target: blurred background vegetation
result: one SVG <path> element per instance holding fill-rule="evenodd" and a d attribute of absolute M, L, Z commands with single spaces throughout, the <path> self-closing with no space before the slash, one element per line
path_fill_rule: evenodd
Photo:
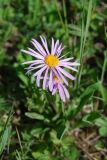
<path fill-rule="evenodd" d="M 107 31 L 107 0 L 24 0 L 0 0 L 0 159 L 3 160 L 107 160 Z M 81 65 L 78 74 L 76 76 L 77 80 L 71 84 L 69 84 L 70 100 L 64 104 L 60 100 L 58 95 L 52 97 L 48 91 L 45 91 L 36 87 L 34 78 L 33 80 L 30 74 L 28 77 L 25 73 L 24 67 L 21 63 L 32 58 L 23 54 L 19 51 L 26 48 L 29 44 L 30 39 L 35 37 L 38 41 L 40 35 L 45 35 L 50 45 L 51 36 L 60 40 L 63 44 L 67 46 L 65 52 L 69 52 L 69 56 L 74 57 L 80 61 Z"/>

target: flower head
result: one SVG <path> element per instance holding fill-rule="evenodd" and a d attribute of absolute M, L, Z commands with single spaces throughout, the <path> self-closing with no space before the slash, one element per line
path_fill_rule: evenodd
<path fill-rule="evenodd" d="M 65 84 L 68 85 L 68 80 L 65 78 L 68 78 L 72 80 L 75 80 L 75 77 L 65 70 L 64 68 L 68 68 L 70 70 L 78 72 L 77 71 L 74 67 L 79 65 L 79 63 L 70 61 L 73 60 L 73 57 L 67 58 L 63 58 L 66 54 L 62 56 L 61 57 L 62 50 L 66 47 L 62 47 L 62 44 L 59 43 L 59 40 L 56 41 L 56 43 L 52 37 L 51 45 L 51 49 L 50 52 L 47 43 L 46 38 L 42 36 L 40 36 L 40 37 L 42 44 L 40 44 L 37 40 L 33 39 L 31 41 L 35 49 L 28 48 L 28 50 L 23 50 L 21 51 L 32 56 L 36 59 L 34 60 L 29 61 L 22 63 L 28 65 L 27 72 L 28 73 L 32 71 L 34 71 L 34 73 L 33 75 L 36 79 L 37 86 L 40 86 L 40 81 L 42 76 L 43 77 L 42 80 L 43 80 L 42 85 L 43 85 L 43 89 L 46 89 L 47 83 L 47 79 L 49 83 L 49 90 L 52 91 L 53 91 L 54 84 L 53 75 L 54 75 L 58 78 L 59 82 L 61 78 Z M 60 88 L 60 92 L 62 88 L 64 88 L 61 84 L 58 83 L 58 88 Z M 61 96 L 61 91 L 60 94 Z"/>
<path fill-rule="evenodd" d="M 68 98 L 69 100 L 70 96 L 68 91 L 64 84 L 63 85 L 63 80 L 61 79 L 59 80 L 55 75 L 53 78 L 53 84 L 52 95 L 53 95 L 58 91 L 61 99 L 64 103 Z"/>

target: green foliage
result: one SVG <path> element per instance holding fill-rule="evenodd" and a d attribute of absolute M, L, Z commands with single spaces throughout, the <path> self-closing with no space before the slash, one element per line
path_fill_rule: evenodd
<path fill-rule="evenodd" d="M 49 0 L 0 0 L 0 156 L 1 160 L 7 159 L 14 160 L 70 160 L 89 159 L 91 154 L 94 156 L 90 159 L 100 159 L 107 160 L 106 156 L 107 120 L 107 54 L 107 50 L 106 46 L 107 42 L 107 30 L 106 26 L 107 16 L 107 12 L 106 1 L 92 0 L 61 0 L 63 1 L 55 0 L 47 1 Z M 51 37 L 58 39 L 66 46 L 65 53 L 68 53 L 69 57 L 73 56 L 80 61 L 81 65 L 78 69 L 79 71 L 77 74 L 73 73 L 77 78 L 76 82 L 69 83 L 70 100 L 66 103 L 62 103 L 57 93 L 54 97 L 47 91 L 37 87 L 34 78 L 32 78 L 32 74 L 26 76 L 24 68 L 27 66 L 22 65 L 22 62 L 32 60 L 32 57 L 21 53 L 21 49 L 27 48 L 30 44 L 31 37 L 39 40 L 39 35 L 45 35 L 48 41 L 50 48 Z"/>
<path fill-rule="evenodd" d="M 99 133 L 101 137 L 107 137 L 107 118 L 105 117 L 100 118 L 96 119 L 95 123 L 99 128 Z"/>
<path fill-rule="evenodd" d="M 6 128 L 3 133 L 0 139 L 0 156 L 4 150 L 6 146 L 9 142 L 10 136 L 11 126 L 10 126 L 6 127 Z"/>

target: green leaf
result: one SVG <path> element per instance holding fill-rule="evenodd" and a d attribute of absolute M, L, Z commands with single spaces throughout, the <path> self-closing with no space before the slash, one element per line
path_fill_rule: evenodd
<path fill-rule="evenodd" d="M 11 126 L 7 126 L 4 131 L 1 137 L 0 138 L 0 155 L 1 155 L 7 144 L 8 144 L 11 130 Z"/>
<path fill-rule="evenodd" d="M 107 103 L 107 90 L 102 84 L 101 82 L 98 87 L 102 97 L 105 103 Z"/>
<path fill-rule="evenodd" d="M 79 155 L 79 152 L 75 146 L 72 146 L 71 150 L 73 151 L 71 153 L 70 151 L 70 156 L 72 160 L 77 160 Z"/>
<path fill-rule="evenodd" d="M 33 151 L 32 155 L 35 159 L 35 160 L 39 159 L 37 160 L 52 160 L 52 159 L 48 150 L 44 150 L 43 152 L 38 152 L 40 151 L 34 152 Z"/>
<path fill-rule="evenodd" d="M 37 129 L 33 129 L 31 132 L 31 135 L 36 137 L 39 138 L 40 134 L 43 133 L 43 129 L 41 128 L 35 128 Z"/>
<path fill-rule="evenodd" d="M 107 137 L 107 127 L 101 127 L 99 130 L 99 132 L 100 136 L 105 137 Z"/>
<path fill-rule="evenodd" d="M 25 115 L 30 118 L 32 119 L 43 120 L 46 118 L 42 115 L 37 113 L 29 112 L 31 113 L 27 112 L 26 111 Z"/>
<path fill-rule="evenodd" d="M 100 114 L 97 112 L 92 112 L 90 113 L 84 117 L 83 117 L 82 121 L 86 122 L 90 124 L 93 124 L 93 120 L 94 121 L 100 117 Z"/>
<path fill-rule="evenodd" d="M 107 127 L 107 118 L 99 118 L 95 120 L 95 124 L 100 127 L 103 127 L 101 126 L 106 127 Z"/>
<path fill-rule="evenodd" d="M 21 156 L 18 150 L 16 150 L 16 160 L 22 160 Z"/>
<path fill-rule="evenodd" d="M 93 94 L 98 88 L 98 87 L 101 82 L 97 82 L 97 83 L 90 85 L 84 92 L 81 96 L 80 98 L 80 102 L 78 107 L 75 112 L 75 114 L 76 114 L 81 111 L 84 106 L 88 101 Z"/>
<path fill-rule="evenodd" d="M 55 130 L 52 130 L 50 133 L 51 138 L 52 142 L 56 145 L 58 145 L 62 142 L 61 141 L 59 138 L 58 140 L 57 133 Z"/>
<path fill-rule="evenodd" d="M 27 76 L 25 76 L 22 72 L 18 72 L 18 76 L 22 82 L 23 82 L 25 86 L 28 86 L 28 80 Z"/>

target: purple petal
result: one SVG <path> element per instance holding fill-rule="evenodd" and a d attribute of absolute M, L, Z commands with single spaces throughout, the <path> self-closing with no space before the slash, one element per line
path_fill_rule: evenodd
<path fill-rule="evenodd" d="M 59 83 L 58 85 L 59 93 L 62 101 L 65 102 L 65 95 L 62 87 Z"/>
<path fill-rule="evenodd" d="M 81 63 L 73 62 L 61 62 L 62 65 L 66 65 L 73 66 L 79 66 L 80 64 Z M 59 64 L 60 64 L 60 63 L 59 62 Z"/>
<path fill-rule="evenodd" d="M 36 84 L 39 88 L 40 87 L 40 83 L 41 77 L 42 76 L 38 75 L 36 80 Z"/>
<path fill-rule="evenodd" d="M 69 53 L 62 55 L 64 56 L 59 57 L 60 60 L 68 54 Z M 59 54 L 59 56 L 60 56 L 60 55 Z"/>
<path fill-rule="evenodd" d="M 68 91 L 64 85 L 63 86 L 63 87 L 65 94 L 68 100 L 70 97 L 69 92 Z"/>
<path fill-rule="evenodd" d="M 41 71 L 39 70 L 37 77 L 36 83 L 38 87 L 40 86 L 40 82 L 41 76 L 43 72 L 43 70 L 44 72 L 47 67 L 45 68 L 44 66 L 44 70 L 42 67 Z M 43 79 L 44 79 L 44 78 L 43 77 Z"/>
<path fill-rule="evenodd" d="M 49 82 L 49 90 L 52 91 L 53 87 L 53 71 L 51 69 L 50 73 Z"/>
<path fill-rule="evenodd" d="M 74 79 L 76 78 L 63 69 L 59 67 L 56 67 L 59 71 L 67 77 L 72 80 L 76 80 Z"/>
<path fill-rule="evenodd" d="M 43 81 L 43 89 L 47 89 L 46 88 L 47 76 L 48 74 L 49 68 L 49 66 L 46 70 Z"/>
<path fill-rule="evenodd" d="M 34 74 L 33 77 L 35 77 L 40 74 L 42 74 L 42 72 L 47 68 L 46 64 L 45 66 Z"/>
<path fill-rule="evenodd" d="M 37 61 L 38 60 L 34 60 L 30 61 L 24 62 L 21 64 L 31 64 Z"/>
<path fill-rule="evenodd" d="M 52 38 L 51 50 L 51 54 L 53 54 L 54 48 L 54 39 Z"/>
<path fill-rule="evenodd" d="M 58 57 L 59 57 L 63 49 L 64 51 L 65 47 L 65 46 L 58 51 L 59 53 L 58 52 Z M 62 57 L 63 57 L 63 56 L 62 55 Z"/>
<path fill-rule="evenodd" d="M 57 49 L 57 55 L 61 52 L 62 42 Z"/>
<path fill-rule="evenodd" d="M 55 85 L 52 92 L 52 95 L 55 95 L 56 91 L 57 91 L 58 87 L 59 86 Z"/>
<path fill-rule="evenodd" d="M 57 53 L 57 49 L 59 44 L 59 40 L 57 40 L 54 47 L 53 52 L 50 54 L 55 55 Z"/>
<path fill-rule="evenodd" d="M 52 68 L 52 70 L 54 74 L 59 80 L 60 82 L 60 78 L 61 78 L 59 74 L 55 68 Z"/>
<path fill-rule="evenodd" d="M 25 69 L 29 69 L 28 70 L 26 73 L 27 74 L 32 71 L 45 66 L 43 63 L 42 65 L 41 65 L 34 67 L 29 67 Z"/>
<path fill-rule="evenodd" d="M 43 57 L 42 59 L 44 59 L 44 58 L 45 57 L 34 50 L 28 47 L 28 50 L 33 53 L 37 55 L 39 57 Z"/>
<path fill-rule="evenodd" d="M 47 43 L 46 38 L 42 36 L 40 36 L 42 42 L 47 53 L 50 54 Z"/>
<path fill-rule="evenodd" d="M 24 69 L 35 69 L 45 66 L 45 64 L 41 64 L 36 66 L 31 66 L 31 65 Z"/>
<path fill-rule="evenodd" d="M 65 67 L 76 72 L 78 72 L 78 70 L 70 66 L 66 65 L 62 65 L 64 64 L 58 66 L 62 66 Z"/>
<path fill-rule="evenodd" d="M 61 60 L 59 61 L 61 62 L 66 62 L 75 58 L 73 57 L 69 58 L 68 58 Z"/>
<path fill-rule="evenodd" d="M 44 62 L 43 60 L 33 60 L 31 61 L 24 62 L 21 64 L 31 64 L 32 66 L 36 64 L 40 64 Z"/>
<path fill-rule="evenodd" d="M 44 56 L 46 56 L 46 52 L 45 51 L 39 42 L 34 39 L 31 40 L 32 43 L 39 52 Z"/>
<path fill-rule="evenodd" d="M 63 76 L 61 72 L 60 73 L 58 69 L 57 71 L 65 84 L 68 86 L 68 82 L 64 76 Z"/>
<path fill-rule="evenodd" d="M 43 59 L 45 58 L 37 53 L 34 53 L 30 51 L 25 50 L 21 50 L 21 51 L 34 57 L 39 59 Z"/>
<path fill-rule="evenodd" d="M 44 61 L 42 60 L 37 60 L 28 67 L 30 67 L 40 64 L 44 64 Z"/>
<path fill-rule="evenodd" d="M 44 77 L 38 76 L 36 80 L 36 84 L 39 88 L 40 86 L 40 80 L 44 79 L 42 78 Z"/>

